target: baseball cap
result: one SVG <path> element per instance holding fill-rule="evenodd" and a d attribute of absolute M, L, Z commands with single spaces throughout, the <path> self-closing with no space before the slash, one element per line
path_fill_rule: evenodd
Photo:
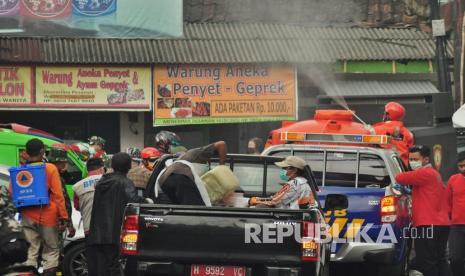
<path fill-rule="evenodd" d="M 282 168 L 289 167 L 294 167 L 300 169 L 304 169 L 304 168 L 306 164 L 305 160 L 304 160 L 301 158 L 294 156 L 288 156 L 281 162 L 275 162 L 275 165 Z"/>

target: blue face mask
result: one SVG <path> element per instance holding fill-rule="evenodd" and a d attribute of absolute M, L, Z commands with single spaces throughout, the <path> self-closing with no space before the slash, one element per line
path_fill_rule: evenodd
<path fill-rule="evenodd" d="M 280 169 L 279 175 L 281 180 L 286 181 L 290 180 L 289 179 L 289 176 L 287 176 L 287 171 L 283 169 L 281 171 Z"/>

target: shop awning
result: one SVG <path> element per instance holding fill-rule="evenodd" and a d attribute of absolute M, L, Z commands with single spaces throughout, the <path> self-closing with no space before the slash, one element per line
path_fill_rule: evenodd
<path fill-rule="evenodd" d="M 184 28 L 184 37 L 177 39 L 101 39 L 84 37 L 80 38 L 20 37 L 0 37 L 0 63 L 90 64 L 144 64 L 177 63 L 189 64 L 202 63 L 271 63 L 326 64 L 340 61 L 430 60 L 434 58 L 435 41 L 427 34 L 415 29 L 364 28 L 334 27 L 320 27 L 279 24 L 249 23 L 185 23 Z M 450 41 L 447 48 L 449 56 L 453 56 L 453 45 Z"/>
<path fill-rule="evenodd" d="M 321 87 L 324 93 L 330 96 L 359 97 L 388 96 L 417 95 L 422 95 L 438 93 L 441 92 L 429 81 L 422 80 L 420 81 L 390 81 L 368 80 L 337 80 Z"/>

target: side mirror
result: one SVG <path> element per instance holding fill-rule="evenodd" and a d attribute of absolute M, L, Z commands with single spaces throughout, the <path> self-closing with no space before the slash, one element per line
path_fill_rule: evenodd
<path fill-rule="evenodd" d="M 348 207 L 348 201 L 347 196 L 340 194 L 328 194 L 326 197 L 325 201 L 324 210 L 340 210 L 347 209 Z"/>

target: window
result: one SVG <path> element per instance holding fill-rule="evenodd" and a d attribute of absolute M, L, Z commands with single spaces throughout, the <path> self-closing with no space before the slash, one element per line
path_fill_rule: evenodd
<path fill-rule="evenodd" d="M 382 188 L 390 184 L 390 177 L 384 161 L 379 156 L 372 154 L 360 153 L 360 158 L 358 162 L 357 157 L 357 153 L 353 152 L 342 152 L 326 151 L 326 167 L 325 186 L 334 186 L 355 187 L 357 174 L 357 164 L 359 164 L 358 187 L 378 187 Z M 310 166 L 316 178 L 318 185 L 322 185 L 323 172 L 324 168 L 324 151 L 295 151 L 294 154 L 304 159 Z"/>
<path fill-rule="evenodd" d="M 326 186 L 337 186 L 354 187 L 356 178 L 357 157 L 357 153 L 335 152 L 327 152 L 326 178 L 325 183 Z"/>
<path fill-rule="evenodd" d="M 334 152 L 328 151 L 326 154 L 326 169 L 325 186 L 337 186 L 354 187 L 356 178 L 357 154 L 348 152 Z M 324 152 L 320 151 L 297 151 L 293 153 L 299 157 L 303 158 L 310 166 L 316 178 L 318 185 L 322 185 L 323 172 L 324 168 Z"/>
<path fill-rule="evenodd" d="M 275 193 L 282 188 L 282 185 L 287 181 L 285 181 L 280 178 L 280 174 L 281 168 L 273 164 L 269 164 L 267 167 L 267 188 L 266 190 L 267 194 L 273 194 Z"/>
<path fill-rule="evenodd" d="M 358 187 L 374 187 L 383 188 L 387 186 L 391 183 L 390 177 L 384 161 L 381 157 L 371 154 L 366 154 L 362 153 L 360 157 L 359 180 Z"/>
<path fill-rule="evenodd" d="M 241 190 L 246 193 L 261 193 L 263 189 L 264 164 L 241 163 L 235 162 L 233 168 L 233 173 L 238 177 Z M 229 166 L 229 163 L 224 165 Z M 212 164 L 212 168 L 215 166 Z"/>
<path fill-rule="evenodd" d="M 67 185 L 72 185 L 76 183 L 82 179 L 82 172 L 76 165 L 73 161 L 73 160 L 69 158 L 69 154 L 68 156 L 68 162 L 67 171 L 63 176 L 64 180 L 65 180 Z"/>

